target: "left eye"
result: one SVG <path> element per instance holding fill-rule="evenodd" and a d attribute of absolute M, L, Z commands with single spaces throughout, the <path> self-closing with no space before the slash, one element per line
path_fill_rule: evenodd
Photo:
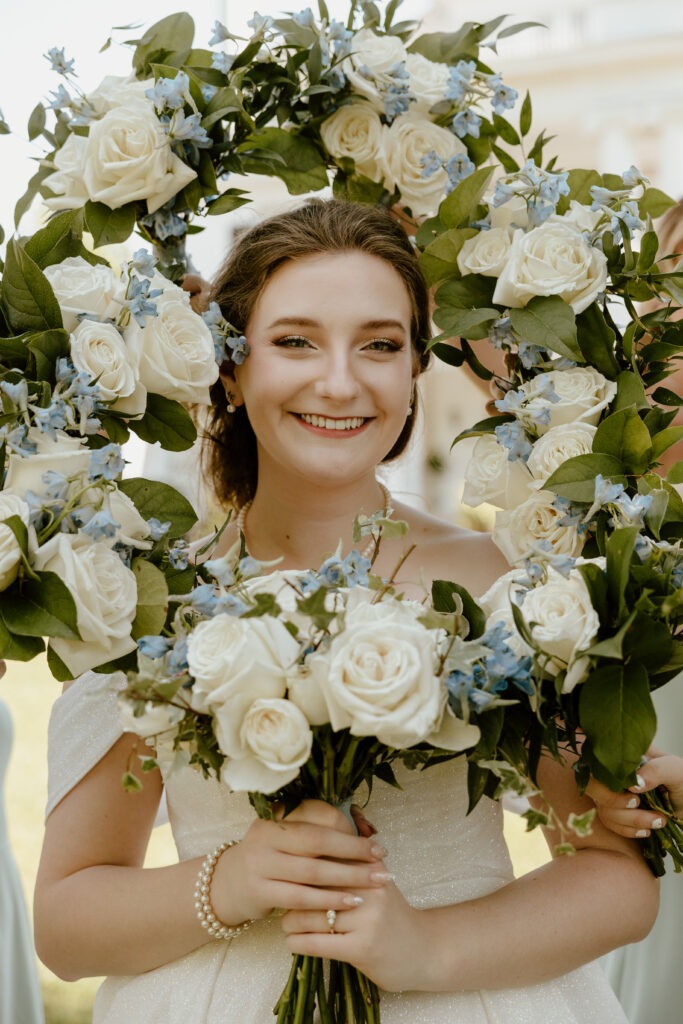
<path fill-rule="evenodd" d="M 369 343 L 365 347 L 372 351 L 387 352 L 398 351 L 401 347 L 398 343 L 390 339 L 382 338 L 374 339 Z"/>

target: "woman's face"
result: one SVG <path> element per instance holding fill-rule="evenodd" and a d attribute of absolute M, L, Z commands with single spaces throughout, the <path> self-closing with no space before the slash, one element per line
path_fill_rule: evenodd
<path fill-rule="evenodd" d="M 339 253 L 314 255 L 284 264 L 272 275 L 257 300 L 245 332 L 250 345 L 250 355 L 235 371 L 237 403 L 245 403 L 257 441 L 260 480 L 264 472 L 283 471 L 289 482 L 297 478 L 326 485 L 360 479 L 374 468 L 393 447 L 406 421 L 416 363 L 410 337 L 411 303 L 404 281 L 389 263 L 359 250 Z"/>

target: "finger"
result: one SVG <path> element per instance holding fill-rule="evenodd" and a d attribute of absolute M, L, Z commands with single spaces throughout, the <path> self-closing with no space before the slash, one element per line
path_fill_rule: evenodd
<path fill-rule="evenodd" d="M 327 909 L 323 910 L 297 911 L 290 911 L 280 920 L 285 935 L 305 933 L 312 933 L 343 934 L 348 931 L 352 923 L 350 919 L 352 911 L 336 910 L 336 916 L 333 923 L 333 928 L 331 928 Z"/>
<path fill-rule="evenodd" d="M 666 819 L 656 813 L 644 810 L 634 811 L 619 811 L 600 809 L 598 812 L 601 820 L 610 830 L 621 836 L 632 839 L 646 838 L 652 830 L 656 830 L 663 827 Z"/>
<path fill-rule="evenodd" d="M 646 792 L 660 785 L 665 785 L 670 788 L 683 785 L 683 778 L 676 778 L 683 775 L 680 766 L 682 760 L 672 755 L 665 754 L 653 757 L 638 769 L 638 784 L 630 788 L 632 792 Z"/>
<path fill-rule="evenodd" d="M 343 832 L 349 835 L 356 835 L 353 825 L 349 819 L 340 809 L 320 800 L 303 800 L 292 812 L 281 819 L 285 821 L 300 821 L 318 825 Z"/>
<path fill-rule="evenodd" d="M 351 805 L 350 812 L 357 829 L 359 835 L 366 837 L 370 837 L 377 834 L 377 830 L 373 824 L 367 819 L 360 808 L 356 805 Z"/>
<path fill-rule="evenodd" d="M 270 845 L 280 852 L 300 856 L 326 858 L 341 861 L 368 862 L 376 865 L 382 859 L 386 852 L 383 847 L 371 839 L 338 831 L 332 828 L 322 827 L 301 822 L 285 822 L 273 825 L 266 838 Z"/>
<path fill-rule="evenodd" d="M 279 854 L 274 858 L 271 869 L 267 872 L 269 877 L 320 888 L 354 889 L 359 888 L 380 888 L 393 880 L 393 876 L 389 873 L 381 862 L 363 862 L 341 861 L 316 857 L 312 858 Z"/>
<path fill-rule="evenodd" d="M 586 789 L 586 793 L 598 807 L 606 807 L 618 809 L 636 809 L 639 805 L 639 800 L 631 795 L 630 793 L 621 791 L 615 792 L 596 780 L 591 778 Z"/>
<path fill-rule="evenodd" d="M 309 912 L 317 914 L 319 918 L 330 909 L 334 909 L 337 913 L 358 907 L 362 904 L 364 898 L 355 892 L 335 889 L 325 889 L 293 884 L 286 882 L 271 882 L 267 885 L 268 896 L 267 902 L 274 907 L 282 907 L 287 909 L 287 913 L 300 912 Z"/>

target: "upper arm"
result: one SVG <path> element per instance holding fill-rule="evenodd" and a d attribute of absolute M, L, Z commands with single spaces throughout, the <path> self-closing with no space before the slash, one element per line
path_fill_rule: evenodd
<path fill-rule="evenodd" d="M 162 786 L 159 771 L 144 774 L 142 792 L 132 793 L 124 790 L 121 782 L 123 774 L 133 763 L 136 767 L 141 739 L 126 732 L 84 778 L 65 796 L 48 816 L 37 887 L 59 880 L 85 868 L 101 864 L 131 866 L 141 866 L 160 798 Z"/>

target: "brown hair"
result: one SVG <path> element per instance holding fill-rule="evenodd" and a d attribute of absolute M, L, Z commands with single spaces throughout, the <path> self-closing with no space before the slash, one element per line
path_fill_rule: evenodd
<path fill-rule="evenodd" d="M 313 200 L 294 210 L 265 220 L 240 237 L 214 281 L 211 298 L 218 303 L 226 320 L 239 332 L 244 332 L 255 304 L 270 277 L 283 263 L 312 255 L 356 250 L 376 256 L 390 264 L 400 275 L 408 292 L 412 311 L 411 340 L 419 373 L 427 367 L 429 359 L 425 346 L 430 335 L 429 292 L 410 241 L 398 223 L 384 209 L 345 202 Z M 257 451 L 256 440 L 245 407 L 240 405 L 233 413 L 227 413 L 227 399 L 220 379 L 211 390 L 212 406 L 205 420 L 203 463 L 220 504 L 240 507 L 254 496 L 257 480 Z M 415 420 L 417 402 L 413 407 L 397 440 L 383 462 L 399 456 L 409 441 Z"/>

